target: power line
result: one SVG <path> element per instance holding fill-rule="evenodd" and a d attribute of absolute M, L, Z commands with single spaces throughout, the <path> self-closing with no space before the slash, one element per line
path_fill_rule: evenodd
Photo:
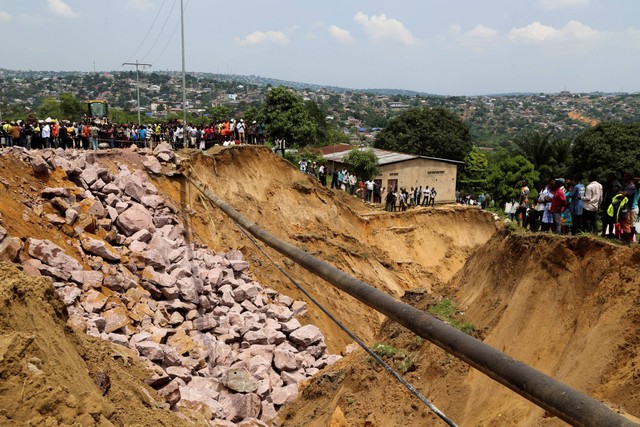
<path fill-rule="evenodd" d="M 150 53 L 152 52 L 160 38 L 164 33 L 164 31 L 168 22 L 172 15 L 172 13 L 176 5 L 177 1 L 178 0 L 174 0 L 170 10 L 161 28 L 152 45 L 147 51 L 144 57 L 143 56 L 143 60 L 147 58 Z"/>
<path fill-rule="evenodd" d="M 163 0 L 163 1 L 152 23 L 142 41 L 137 48 L 134 53 L 126 62 L 130 62 L 137 54 L 139 50 L 142 46 L 146 40 L 154 26 L 163 8 L 166 1 L 167 0 Z"/>
<path fill-rule="evenodd" d="M 157 63 L 157 61 L 161 58 L 168 46 L 172 40 L 175 33 L 180 25 L 180 20 L 178 20 L 167 42 L 162 50 L 156 59 L 151 63 Z M 190 0 L 188 0 L 185 6 L 184 7 L 184 12 L 187 9 L 189 4 Z"/>

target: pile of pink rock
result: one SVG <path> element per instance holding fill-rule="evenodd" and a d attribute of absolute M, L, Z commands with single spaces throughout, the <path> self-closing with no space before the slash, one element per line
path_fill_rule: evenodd
<path fill-rule="evenodd" d="M 213 425 L 230 426 L 249 421 L 261 426 L 275 417 L 278 409 L 296 398 L 299 383 L 341 357 L 327 354 L 323 335 L 315 325 L 302 326 L 296 317 L 306 312 L 306 304 L 262 286 L 253 279 L 240 251 L 217 253 L 190 240 L 182 219 L 190 214 L 188 208 L 176 206 L 164 199 L 150 180 L 147 171 L 159 174 L 175 154 L 164 145 L 146 157 L 143 170 L 130 171 L 126 165 L 117 165 L 117 172 L 112 172 L 98 163 L 95 154 L 60 150 L 26 151 L 18 149 L 6 149 L 13 155 L 31 163 L 35 174 L 45 174 L 57 167 L 64 170 L 69 180 L 65 187 L 45 188 L 38 200 L 31 200 L 26 214 L 42 217 L 66 234 L 69 253 L 49 240 L 30 238 L 23 247 L 21 239 L 9 237 L 0 225 L 0 258 L 20 262 L 27 273 L 49 276 L 67 308 L 71 324 L 89 334 L 132 349 L 153 369 L 154 375 L 147 381 L 172 408 L 186 407 L 201 412 Z"/>

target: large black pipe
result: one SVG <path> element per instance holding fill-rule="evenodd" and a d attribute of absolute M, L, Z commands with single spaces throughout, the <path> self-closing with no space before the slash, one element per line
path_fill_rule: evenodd
<path fill-rule="evenodd" d="M 318 276 L 426 339 L 542 408 L 570 424 L 576 426 L 638 427 L 640 425 L 615 412 L 602 403 L 584 394 L 460 331 L 424 312 L 400 301 L 364 282 L 345 273 L 338 269 L 271 234 L 244 216 L 204 187 L 201 183 L 186 174 L 186 179 L 207 198 L 237 223 L 266 244 Z"/>

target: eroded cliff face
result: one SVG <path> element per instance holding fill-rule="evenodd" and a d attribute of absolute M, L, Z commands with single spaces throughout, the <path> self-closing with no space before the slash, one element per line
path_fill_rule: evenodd
<path fill-rule="evenodd" d="M 175 172 L 175 153 L 163 147 L 155 152 L 117 150 L 94 153 L 47 150 L 29 153 L 10 148 L 0 156 L 1 179 L 0 207 L 3 217 L 2 256 L 21 265 L 24 273 L 47 278 L 31 278 L 11 269 L 12 283 L 37 281 L 41 295 L 29 299 L 44 305 L 21 310 L 22 321 L 3 323 L 3 349 L 16 364 L 7 366 L 7 403 L 23 393 L 19 386 L 23 383 L 29 403 L 5 413 L 8 420 L 64 424 L 70 419 L 86 420 L 87 425 L 166 425 L 251 422 L 261 426 L 298 395 L 299 386 L 309 383 L 299 403 L 314 395 L 309 407 L 276 422 L 296 426 L 319 421 L 340 406 L 349 424 L 365 419 L 382 426 L 388 419 L 424 421 L 429 412 L 411 410 L 411 401 L 357 352 L 334 364 L 351 340 L 296 289 L 230 221 Z M 179 153 L 185 169 L 238 210 L 276 235 L 399 298 L 410 289 L 433 303 L 446 294 L 467 305 L 460 277 L 474 278 L 481 273 L 468 271 L 469 259 L 502 227 L 492 215 L 473 208 L 450 206 L 420 208 L 402 213 L 387 213 L 339 191 L 328 190 L 261 147 L 234 147 L 214 153 Z M 267 248 L 268 252 L 343 322 L 369 343 L 405 336 L 399 330 L 386 339 L 381 316 Z M 450 365 L 464 377 L 467 368 L 410 335 L 412 350 L 435 358 L 433 363 L 420 362 L 409 375 L 426 375 L 447 385 L 446 407 L 465 418 L 470 383 L 452 381 Z M 53 342 L 39 347 L 29 344 L 29 311 L 46 313 L 52 325 L 38 327 L 35 342 Z M 14 297 L 26 293 L 15 286 L 6 292 L 6 320 L 27 300 Z M 43 386 L 55 397 L 38 406 L 34 400 Z M 337 391 L 340 378 L 348 384 L 351 395 Z M 493 326 L 472 318 L 484 335 Z M 170 407 L 189 417 L 178 422 Z M 35 359 L 25 364 L 18 358 L 21 353 Z M 66 349 L 46 352 L 45 347 Z"/>
<path fill-rule="evenodd" d="M 638 269 L 640 250 L 617 246 L 588 237 L 569 238 L 549 235 L 512 233 L 503 230 L 475 250 L 452 279 L 428 292 L 418 290 L 404 294 L 406 302 L 425 310 L 439 305 L 445 296 L 457 306 L 453 319 L 466 323 L 472 334 L 486 343 L 599 400 L 637 422 L 640 414 L 640 356 L 638 350 L 640 315 L 640 276 Z M 393 322 L 385 322 L 374 341 L 395 349 L 396 355 L 388 359 L 393 364 L 406 367 L 407 356 L 412 364 L 404 376 L 446 414 L 460 425 L 494 426 L 499 425 L 538 426 L 566 425 L 558 419 Z M 345 425 L 376 425 L 435 425 L 441 422 L 416 399 L 394 382 L 362 352 L 356 352 L 314 377 L 302 391 L 300 399 L 279 414 L 285 425 L 325 425 L 333 418 L 336 407 L 345 419 Z"/>

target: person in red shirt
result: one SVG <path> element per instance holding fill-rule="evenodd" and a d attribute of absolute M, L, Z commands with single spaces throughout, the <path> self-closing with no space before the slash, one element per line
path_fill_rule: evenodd
<path fill-rule="evenodd" d="M 564 185 L 565 181 L 563 178 L 559 178 L 554 181 L 553 190 L 553 197 L 549 211 L 553 216 L 554 232 L 557 234 L 561 234 L 562 228 L 562 220 L 561 216 L 566 206 L 566 198 L 564 190 Z"/>

